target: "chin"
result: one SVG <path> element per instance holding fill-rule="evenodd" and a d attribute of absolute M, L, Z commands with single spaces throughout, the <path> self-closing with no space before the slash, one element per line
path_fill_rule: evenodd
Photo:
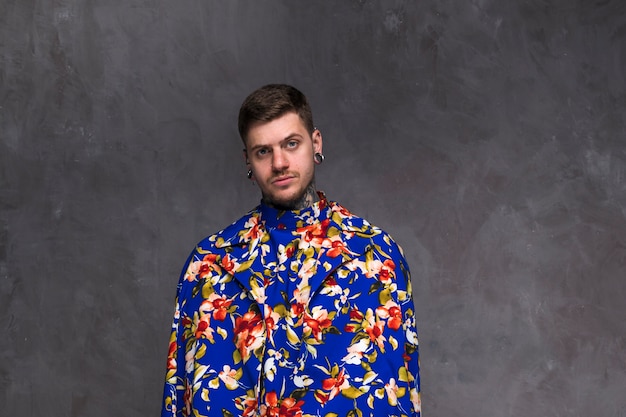
<path fill-rule="evenodd" d="M 299 194 L 295 193 L 290 194 L 292 195 L 284 195 L 280 196 L 274 195 L 264 197 L 264 201 L 268 204 L 276 208 L 284 210 L 293 210 L 297 209 L 298 204 L 301 200 L 304 193 Z"/>

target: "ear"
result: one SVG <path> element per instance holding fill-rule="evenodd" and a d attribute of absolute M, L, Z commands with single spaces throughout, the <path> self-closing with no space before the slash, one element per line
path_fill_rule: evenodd
<path fill-rule="evenodd" d="M 252 173 L 251 166 L 248 157 L 247 151 L 244 147 L 243 151 L 243 155 L 247 170 L 247 177 L 254 182 L 255 181 L 254 176 Z"/>
<path fill-rule="evenodd" d="M 323 143 L 322 135 L 319 129 L 315 129 L 312 134 L 312 138 L 313 148 L 314 153 L 322 153 Z"/>

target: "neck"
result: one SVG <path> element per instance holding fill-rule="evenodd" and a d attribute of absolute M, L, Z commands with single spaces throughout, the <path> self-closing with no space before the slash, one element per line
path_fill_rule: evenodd
<path fill-rule="evenodd" d="M 276 209 L 286 211 L 302 210 L 311 206 L 317 201 L 318 197 L 316 192 L 314 183 L 312 181 L 301 196 L 293 200 L 285 202 L 275 202 L 268 199 L 264 196 L 262 201 L 267 205 Z"/>

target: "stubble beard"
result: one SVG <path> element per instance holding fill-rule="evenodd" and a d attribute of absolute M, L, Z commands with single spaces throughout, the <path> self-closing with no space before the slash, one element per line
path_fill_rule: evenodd
<path fill-rule="evenodd" d="M 289 211 L 301 210 L 312 206 L 317 200 L 317 195 L 313 178 L 301 195 L 286 201 L 277 201 L 264 195 L 262 200 L 265 204 L 278 210 Z"/>

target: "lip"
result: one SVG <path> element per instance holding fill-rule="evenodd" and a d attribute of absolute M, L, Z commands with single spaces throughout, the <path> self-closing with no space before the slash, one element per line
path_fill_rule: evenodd
<path fill-rule="evenodd" d="M 272 182 L 272 184 L 276 186 L 281 187 L 289 185 L 291 182 L 295 177 L 291 176 L 282 176 L 275 178 Z"/>

